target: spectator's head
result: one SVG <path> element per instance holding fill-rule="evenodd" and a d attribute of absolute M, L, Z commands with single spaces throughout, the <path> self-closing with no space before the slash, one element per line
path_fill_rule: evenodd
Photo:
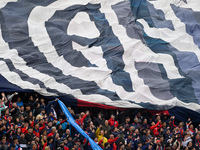
<path fill-rule="evenodd" d="M 13 103 L 12 106 L 13 108 L 17 108 L 19 106 L 15 103 Z"/>
<path fill-rule="evenodd" d="M 133 137 L 132 133 L 131 135 L 130 133 L 128 136 L 128 139 L 132 139 Z"/>
<path fill-rule="evenodd" d="M 66 138 L 63 138 L 64 143 L 66 146 L 68 142 Z"/>
<path fill-rule="evenodd" d="M 3 146 L 6 142 L 6 138 L 4 138 L 6 137 L 2 138 L 1 143 L 2 141 Z"/>
<path fill-rule="evenodd" d="M 188 147 L 191 148 L 193 146 L 192 141 L 189 141 L 187 144 Z"/>
<path fill-rule="evenodd" d="M 29 100 L 34 101 L 34 99 L 32 95 L 30 95 Z"/>
<path fill-rule="evenodd" d="M 159 121 L 161 119 L 160 115 L 157 115 L 156 120 Z"/>
<path fill-rule="evenodd" d="M 21 122 L 24 122 L 24 116 L 23 115 L 19 115 L 19 118 Z"/>
<path fill-rule="evenodd" d="M 33 132 L 33 128 L 31 127 L 29 127 L 28 132 L 30 134 L 34 133 Z"/>
<path fill-rule="evenodd" d="M 23 112 L 24 110 L 24 106 L 22 106 L 24 105 L 20 106 L 20 111 Z"/>
<path fill-rule="evenodd" d="M 105 147 L 106 149 L 110 149 L 110 144 L 109 143 L 105 143 Z"/>
<path fill-rule="evenodd" d="M 32 150 L 37 150 L 37 145 L 36 144 L 32 144 Z"/>
<path fill-rule="evenodd" d="M 18 96 L 17 98 L 17 102 L 21 102 L 21 97 Z"/>
<path fill-rule="evenodd" d="M 195 139 L 198 140 L 200 140 L 200 135 L 198 134 L 197 133 Z"/>
<path fill-rule="evenodd" d="M 44 120 L 43 119 L 39 119 L 39 123 L 41 126 L 44 122 Z"/>
<path fill-rule="evenodd" d="M 49 114 L 50 117 L 53 117 L 54 116 L 52 111 L 50 111 Z"/>
<path fill-rule="evenodd" d="M 39 122 L 37 121 L 35 121 L 34 126 L 37 130 L 39 127 Z"/>
<path fill-rule="evenodd" d="M 31 108 L 29 104 L 27 104 L 26 107 L 25 107 L 27 112 L 31 110 Z"/>
<path fill-rule="evenodd" d="M 55 139 L 58 139 L 59 137 L 59 133 L 55 133 Z"/>
<path fill-rule="evenodd" d="M 143 120 L 143 124 L 147 124 L 147 119 L 145 117 Z"/>
<path fill-rule="evenodd" d="M 114 135 L 112 134 L 110 134 L 110 139 L 114 139 Z"/>
<path fill-rule="evenodd" d="M 164 141 L 164 137 L 163 136 L 159 136 L 160 141 L 163 142 Z"/>
<path fill-rule="evenodd" d="M 70 130 L 68 129 L 66 129 L 66 134 L 69 135 L 70 135 Z"/>
<path fill-rule="evenodd" d="M 98 118 L 101 119 L 102 119 L 102 114 L 100 113 L 98 113 Z"/>
<path fill-rule="evenodd" d="M 9 114 L 9 108 L 6 108 L 5 111 L 4 111 L 6 116 L 10 115 Z"/>
<path fill-rule="evenodd" d="M 108 120 L 105 120 L 105 126 L 108 126 Z"/>
<path fill-rule="evenodd" d="M 67 138 L 67 139 L 70 143 L 72 141 L 72 137 L 69 135 Z"/>
<path fill-rule="evenodd" d="M 135 128 L 136 127 L 131 126 L 129 129 L 130 132 L 134 132 Z"/>
<path fill-rule="evenodd" d="M 105 134 L 104 129 L 101 129 L 100 131 L 100 135 L 103 135 L 104 137 L 104 132 Z"/>
<path fill-rule="evenodd" d="M 130 117 L 128 116 L 126 116 L 125 121 L 127 123 L 131 122 L 130 121 Z"/>
<path fill-rule="evenodd" d="M 51 150 L 49 146 L 46 146 L 44 150 Z"/>
<path fill-rule="evenodd" d="M 170 130 L 168 130 L 170 129 L 166 130 L 166 134 L 169 135 L 170 135 Z"/>
<path fill-rule="evenodd" d="M 152 121 L 151 126 L 155 126 L 155 122 L 153 122 Z"/>
<path fill-rule="evenodd" d="M 111 118 L 113 118 L 114 121 L 115 119 L 115 114 L 114 116 L 112 113 Z"/>
<path fill-rule="evenodd" d="M 44 142 L 47 142 L 47 137 L 48 136 L 44 135 L 43 134 L 42 139 Z"/>
<path fill-rule="evenodd" d="M 149 143 L 148 148 L 148 150 L 152 150 L 153 144 L 154 143 Z"/>
<path fill-rule="evenodd" d="M 24 126 L 27 127 L 29 127 L 29 123 L 27 122 L 25 122 Z"/>
<path fill-rule="evenodd" d="M 119 130 L 123 131 L 121 130 L 123 130 L 123 126 L 121 124 L 118 126 Z"/>
<path fill-rule="evenodd" d="M 21 128 L 19 126 L 17 129 L 17 133 L 21 134 L 19 133 L 21 133 Z"/>
<path fill-rule="evenodd" d="M 184 122 L 180 122 L 179 125 L 180 128 L 183 128 L 184 126 Z"/>
<path fill-rule="evenodd" d="M 167 125 L 166 122 L 163 122 L 162 125 L 163 128 L 165 129 Z"/>
<path fill-rule="evenodd" d="M 139 134 L 140 133 L 138 128 L 136 128 L 135 131 L 136 134 Z"/>
<path fill-rule="evenodd" d="M 84 112 L 81 112 L 81 117 L 82 117 L 86 114 Z"/>
<path fill-rule="evenodd" d="M 189 127 L 192 131 L 194 128 L 193 124 L 190 124 Z"/>
<path fill-rule="evenodd" d="M 38 101 L 36 104 L 36 108 L 40 108 L 40 103 Z"/>
<path fill-rule="evenodd" d="M 41 98 L 40 101 L 42 103 L 46 102 L 45 101 L 44 98 Z"/>
<path fill-rule="evenodd" d="M 61 122 L 63 121 L 62 117 L 59 117 L 58 121 L 59 119 L 59 122 Z"/>
<path fill-rule="evenodd" d="M 77 139 L 77 145 L 81 146 L 79 145 L 81 145 L 81 140 L 79 139 Z"/>
<path fill-rule="evenodd" d="M 47 137 L 47 141 L 48 143 L 52 143 L 53 142 L 53 138 L 54 137 L 51 136 Z"/>
<path fill-rule="evenodd" d="M 52 123 L 50 120 L 48 123 L 48 127 L 51 128 L 53 124 Z"/>
<path fill-rule="evenodd" d="M 18 139 L 17 136 L 13 136 L 13 143 L 16 144 L 18 143 Z"/>
<path fill-rule="evenodd" d="M 136 123 L 138 123 L 138 118 L 136 116 L 134 119 L 135 124 Z"/>
<path fill-rule="evenodd" d="M 140 140 L 138 143 L 138 147 L 142 148 L 140 147 L 142 147 L 142 142 Z"/>
<path fill-rule="evenodd" d="M 54 125 L 52 128 L 52 132 L 55 133 L 56 133 L 56 127 Z"/>
<path fill-rule="evenodd" d="M 114 127 L 114 132 L 118 132 L 118 128 L 116 127 Z"/>
<path fill-rule="evenodd" d="M 64 141 L 61 141 L 60 143 L 60 147 L 63 148 L 64 146 Z"/>
<path fill-rule="evenodd" d="M 12 145 L 11 148 L 11 150 L 15 150 L 15 145 Z"/>
<path fill-rule="evenodd" d="M 125 145 L 123 143 L 119 145 L 119 150 L 124 150 L 125 149 Z"/>
<path fill-rule="evenodd" d="M 20 138 L 23 139 L 25 138 L 25 134 L 23 133 L 21 133 Z"/>

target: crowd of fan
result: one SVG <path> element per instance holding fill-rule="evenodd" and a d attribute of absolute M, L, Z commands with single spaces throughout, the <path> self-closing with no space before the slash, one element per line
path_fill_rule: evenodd
<path fill-rule="evenodd" d="M 176 118 L 174 116 L 170 116 L 164 113 L 160 114 L 152 115 L 145 110 L 134 109 L 130 110 L 106 110 L 95 108 L 81 108 L 72 106 L 67 108 L 75 119 L 77 124 L 103 149 L 108 150 L 186 150 L 195 150 L 199 149 L 200 143 L 200 126 L 195 127 L 190 119 L 186 122 L 176 122 Z M 1 94 L 0 105 L 0 113 L 1 117 L 0 122 L 0 150 L 81 150 L 90 150 L 92 149 L 90 144 L 77 130 L 68 123 L 67 119 L 58 104 L 57 99 L 46 102 L 44 98 L 35 93 L 31 94 L 23 93 L 19 94 L 15 92 L 14 94 L 3 93 Z"/>

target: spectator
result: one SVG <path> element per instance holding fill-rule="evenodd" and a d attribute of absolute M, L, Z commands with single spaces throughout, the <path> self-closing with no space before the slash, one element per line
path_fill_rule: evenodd
<path fill-rule="evenodd" d="M 51 150 L 53 150 L 53 144 L 52 146 L 53 138 L 54 137 L 50 136 L 47 138 L 47 143 L 44 144 L 43 149 L 44 150 L 47 145 Z"/>
<path fill-rule="evenodd" d="M 100 113 L 98 113 L 98 116 L 95 120 L 95 124 L 96 126 L 103 125 L 105 121 L 102 117 L 103 115 Z"/>
<path fill-rule="evenodd" d="M 105 132 L 105 137 L 108 139 L 110 137 L 111 131 L 111 126 L 110 128 L 108 120 L 105 120 L 105 122 L 103 126 L 103 128 Z"/>
<path fill-rule="evenodd" d="M 104 137 L 104 130 L 100 128 L 102 128 L 102 125 L 100 125 L 97 129 L 95 134 L 98 139 L 98 141 L 99 143 L 102 139 L 103 147 L 106 142 L 107 144 L 107 139 L 108 138 Z"/>
<path fill-rule="evenodd" d="M 21 97 L 19 96 L 18 95 L 16 104 L 20 107 L 20 106 L 24 106 L 23 102 L 21 101 Z"/>

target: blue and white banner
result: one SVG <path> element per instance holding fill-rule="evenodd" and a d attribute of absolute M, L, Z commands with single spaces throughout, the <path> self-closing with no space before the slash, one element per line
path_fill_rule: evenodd
<path fill-rule="evenodd" d="M 74 1 L 58 0 L 44 0 L 40 1 L 26 0 L 0 0 L 0 22 L 1 26 L 0 31 L 0 87 L 1 91 L 13 91 L 18 90 L 25 91 L 29 90 L 37 92 L 45 96 L 68 97 L 85 101 L 90 102 L 124 108 L 144 108 L 158 110 L 169 109 L 175 107 L 184 107 L 199 112 L 200 94 L 200 65 L 199 61 L 200 57 L 200 0 L 133 0 L 129 1 L 119 0 L 78 0 Z"/>

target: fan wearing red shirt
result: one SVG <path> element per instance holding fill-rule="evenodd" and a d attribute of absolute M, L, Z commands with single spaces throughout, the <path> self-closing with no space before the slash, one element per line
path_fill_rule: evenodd
<path fill-rule="evenodd" d="M 79 114 L 76 120 L 76 122 L 79 126 L 83 126 L 84 125 L 84 121 L 87 116 L 89 115 L 89 111 L 87 111 L 86 114 L 83 114 L 82 118 L 80 114 Z"/>
<path fill-rule="evenodd" d="M 43 126 L 41 127 L 39 127 L 39 122 L 37 122 L 34 124 L 34 121 L 33 121 L 31 125 L 33 128 L 34 129 L 33 134 L 36 134 L 34 135 L 40 138 L 40 133 L 44 128 L 45 130 L 45 124 L 43 121 Z M 33 127 L 33 123 L 34 125 Z"/>
<path fill-rule="evenodd" d="M 109 125 L 112 127 L 118 127 L 119 123 L 116 121 L 115 120 L 115 116 L 113 115 L 111 115 L 111 117 L 108 121 Z"/>
<path fill-rule="evenodd" d="M 112 133 L 110 136 L 110 140 L 109 138 L 107 142 L 111 144 L 110 145 L 111 149 L 116 150 L 117 150 L 117 144 L 116 146 L 115 142 L 119 137 L 121 135 L 118 135 L 115 139 L 113 134 Z"/>
<path fill-rule="evenodd" d="M 53 136 L 56 132 L 56 127 L 54 126 L 53 125 L 51 133 L 48 134 L 47 137 Z"/>
<path fill-rule="evenodd" d="M 151 125 L 153 125 L 149 128 L 152 130 L 153 130 L 153 134 L 156 136 L 160 135 L 159 134 L 158 130 L 162 127 L 162 123 L 160 119 L 157 123 L 156 125 L 155 122 L 152 122 Z"/>

